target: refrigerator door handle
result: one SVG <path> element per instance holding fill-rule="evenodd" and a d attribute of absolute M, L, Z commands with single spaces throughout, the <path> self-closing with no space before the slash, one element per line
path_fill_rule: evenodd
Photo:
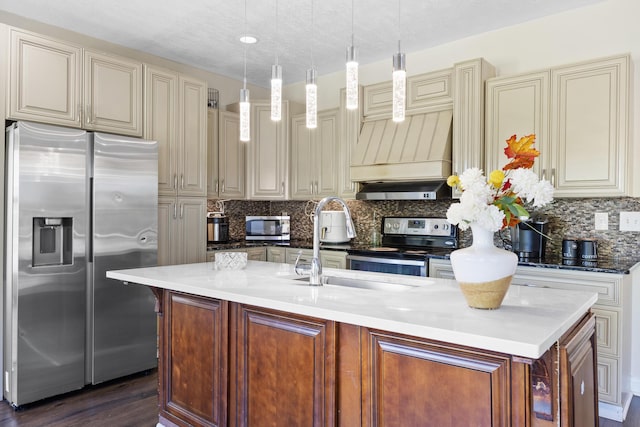
<path fill-rule="evenodd" d="M 93 220 L 90 219 L 88 227 L 89 227 L 88 234 L 89 238 L 87 239 L 88 253 L 87 258 L 88 262 L 94 262 L 94 246 L 93 248 L 94 240 L 94 227 Z M 89 197 L 89 201 L 88 207 L 89 205 L 92 213 L 94 210 L 94 178 L 90 176 L 89 181 L 89 189 L 88 193 Z"/>

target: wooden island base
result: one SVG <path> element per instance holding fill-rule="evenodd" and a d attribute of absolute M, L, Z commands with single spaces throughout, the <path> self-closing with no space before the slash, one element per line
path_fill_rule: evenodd
<path fill-rule="evenodd" d="M 397 426 L 520 426 L 524 427 L 569 426 L 582 427 L 598 425 L 595 360 L 595 319 L 589 312 L 539 359 L 535 360 L 316 318 L 155 288 L 159 303 L 158 312 L 160 317 L 159 420 L 165 426 Z"/>

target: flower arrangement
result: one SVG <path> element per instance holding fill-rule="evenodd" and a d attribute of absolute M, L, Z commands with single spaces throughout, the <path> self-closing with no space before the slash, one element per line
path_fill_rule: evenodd
<path fill-rule="evenodd" d="M 473 222 L 486 229 L 494 232 L 509 226 L 513 226 L 530 217 L 529 212 L 523 207 L 524 203 L 530 204 L 534 207 L 544 206 L 553 200 L 553 187 L 548 180 L 539 180 L 537 176 L 531 169 L 536 158 L 541 153 L 533 147 L 535 140 L 535 133 L 516 140 L 516 134 L 506 141 L 507 146 L 504 150 L 505 154 L 510 160 L 501 170 L 497 169 L 491 172 L 487 179 L 479 168 L 469 168 L 460 175 L 452 175 L 447 180 L 447 184 L 462 191 L 459 203 L 452 204 L 447 211 L 447 221 L 452 224 L 458 225 L 461 230 L 466 230 Z"/>

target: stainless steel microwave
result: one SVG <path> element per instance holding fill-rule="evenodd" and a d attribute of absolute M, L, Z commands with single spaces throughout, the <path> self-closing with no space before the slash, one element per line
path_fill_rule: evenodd
<path fill-rule="evenodd" d="M 259 240 L 282 241 L 290 241 L 290 216 L 246 216 L 246 240 Z"/>

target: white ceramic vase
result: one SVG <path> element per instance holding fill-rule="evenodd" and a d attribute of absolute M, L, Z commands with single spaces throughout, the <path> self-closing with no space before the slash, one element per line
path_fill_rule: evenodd
<path fill-rule="evenodd" d="M 476 224 L 471 224 L 473 239 L 471 246 L 453 251 L 450 256 L 454 275 L 469 306 L 473 308 L 486 309 L 496 309 L 501 305 L 510 284 L 518 263 L 518 258 L 515 253 L 495 247 L 493 240 L 494 233 Z"/>

